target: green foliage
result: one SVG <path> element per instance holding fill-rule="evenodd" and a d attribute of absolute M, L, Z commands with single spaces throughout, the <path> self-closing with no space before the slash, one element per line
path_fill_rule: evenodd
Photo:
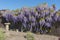
<path fill-rule="evenodd" d="M 20 9 L 15 9 L 17 10 L 13 10 L 11 11 L 18 12 L 20 11 Z"/>
<path fill-rule="evenodd" d="M 27 38 L 27 40 L 34 40 L 34 37 L 32 33 L 30 32 L 28 32 L 26 36 Z"/>
<path fill-rule="evenodd" d="M 59 11 L 55 14 L 58 16 L 60 16 L 60 11 Z"/>
<path fill-rule="evenodd" d="M 42 4 L 46 5 L 48 3 L 45 2 Z"/>
<path fill-rule="evenodd" d="M 15 16 L 18 16 L 18 14 L 15 14 Z"/>
<path fill-rule="evenodd" d="M 55 7 L 57 5 L 54 4 L 51 6 Z"/>
<path fill-rule="evenodd" d="M 5 37 L 2 29 L 0 27 L 0 40 L 5 40 Z"/>

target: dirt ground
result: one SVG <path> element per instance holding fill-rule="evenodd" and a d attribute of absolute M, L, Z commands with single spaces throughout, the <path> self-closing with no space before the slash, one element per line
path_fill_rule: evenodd
<path fill-rule="evenodd" d="M 6 33 L 6 40 L 28 40 L 23 36 L 26 36 L 27 33 L 21 32 L 10 31 Z M 40 35 L 34 34 L 33 33 L 34 39 L 35 40 L 58 40 L 59 37 L 50 35 L 44 35 L 38 34 Z"/>

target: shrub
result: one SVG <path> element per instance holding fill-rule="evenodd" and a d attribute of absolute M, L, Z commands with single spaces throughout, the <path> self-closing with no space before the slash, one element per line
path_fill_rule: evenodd
<path fill-rule="evenodd" d="M 34 40 L 34 37 L 32 33 L 30 32 L 28 32 L 26 36 L 27 40 Z"/>

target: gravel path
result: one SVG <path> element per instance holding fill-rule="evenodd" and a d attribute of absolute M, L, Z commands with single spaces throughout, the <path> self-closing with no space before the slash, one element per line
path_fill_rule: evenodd
<path fill-rule="evenodd" d="M 27 39 L 23 37 L 28 33 L 18 32 L 9 31 L 9 34 L 5 36 L 7 37 L 6 40 L 27 40 Z M 58 40 L 59 37 L 54 36 L 50 35 L 39 35 L 33 34 L 34 38 L 34 40 Z"/>

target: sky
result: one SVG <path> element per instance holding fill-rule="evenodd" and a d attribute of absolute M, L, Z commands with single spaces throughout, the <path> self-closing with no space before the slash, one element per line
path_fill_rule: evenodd
<path fill-rule="evenodd" d="M 46 2 L 50 7 L 53 3 L 54 5 L 55 3 L 57 11 L 59 8 L 60 10 L 60 0 L 0 0 L 0 10 L 5 9 L 7 9 L 14 10 L 18 8 L 19 9 L 26 6 L 29 7 L 34 7 L 38 5 Z"/>

